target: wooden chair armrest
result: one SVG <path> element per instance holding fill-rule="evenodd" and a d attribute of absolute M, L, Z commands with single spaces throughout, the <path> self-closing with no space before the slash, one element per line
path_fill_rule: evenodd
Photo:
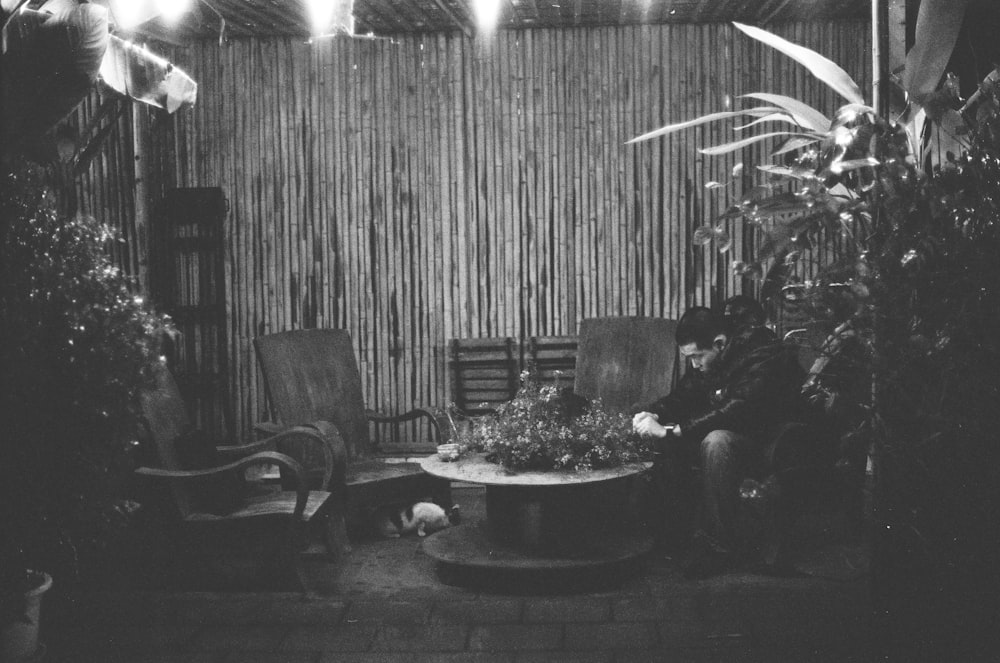
<path fill-rule="evenodd" d="M 287 455 L 272 451 L 262 451 L 221 466 L 199 470 L 171 470 L 147 467 L 140 467 L 135 470 L 136 474 L 153 479 L 172 481 L 201 481 L 208 477 L 219 476 L 232 472 L 238 472 L 257 464 L 273 464 L 286 469 L 294 485 L 297 496 L 293 517 L 297 519 L 302 518 L 308 500 L 309 490 L 302 478 L 303 469 L 299 463 Z"/>
<path fill-rule="evenodd" d="M 264 441 L 274 445 L 279 452 L 290 454 L 291 450 L 290 445 L 293 440 L 300 441 L 305 440 L 317 445 L 321 451 L 324 460 L 323 483 L 324 488 L 329 488 L 331 484 L 331 477 L 336 477 L 341 484 L 346 472 L 347 455 L 346 446 L 338 430 L 333 425 L 320 427 L 317 423 L 289 428 L 275 434 Z"/>
<path fill-rule="evenodd" d="M 217 454 L 223 459 L 228 462 L 242 458 L 263 451 L 274 451 L 274 447 L 267 438 L 241 445 L 220 445 L 215 447 Z"/>
<path fill-rule="evenodd" d="M 346 445 L 337 427 L 331 423 L 325 422 L 315 422 L 292 427 L 286 427 L 276 422 L 257 422 L 253 427 L 255 432 L 265 436 L 259 440 L 242 446 L 216 447 L 220 450 L 224 449 L 228 452 L 265 443 L 270 444 L 275 444 L 291 435 L 305 435 L 325 444 L 329 449 L 335 461 L 341 458 L 346 458 Z"/>
<path fill-rule="evenodd" d="M 407 412 L 396 415 L 391 415 L 370 410 L 365 411 L 369 422 L 382 423 L 400 423 L 427 417 L 430 421 L 433 429 L 436 433 L 440 443 L 446 442 L 451 436 L 451 427 L 445 412 L 435 408 L 418 407 Z"/>
<path fill-rule="evenodd" d="M 336 493 L 343 487 L 346 475 L 346 467 L 348 460 L 347 446 L 338 428 L 332 422 L 319 421 L 292 427 L 285 427 L 275 422 L 262 422 L 254 425 L 255 432 L 266 436 L 250 445 L 259 445 L 293 456 L 289 448 L 289 443 L 296 438 L 310 440 L 320 445 L 324 459 L 324 467 L 323 484 L 324 488 Z M 227 453 L 233 453 L 244 447 L 226 447 Z"/>
<path fill-rule="evenodd" d="M 276 422 L 258 422 L 253 425 L 253 430 L 258 439 L 265 439 L 278 433 L 285 429 L 286 427 Z"/>
<path fill-rule="evenodd" d="M 290 438 L 301 436 L 313 440 L 323 446 L 326 463 L 332 467 L 334 461 L 347 453 L 342 437 L 335 430 L 332 436 L 325 435 L 313 424 L 285 428 L 275 423 L 268 422 L 264 425 L 256 424 L 255 429 L 261 433 L 267 433 L 266 437 L 241 445 L 227 445 L 217 446 L 216 450 L 221 456 L 238 458 L 261 451 L 271 451 L 276 450 L 282 453 L 287 453 L 281 450 L 282 443 Z"/>

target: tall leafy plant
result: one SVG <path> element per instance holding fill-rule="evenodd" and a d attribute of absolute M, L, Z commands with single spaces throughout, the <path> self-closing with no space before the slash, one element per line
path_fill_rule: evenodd
<path fill-rule="evenodd" d="M 131 508 L 123 498 L 121 478 L 129 473 L 129 450 L 135 437 L 134 398 L 150 363 L 156 360 L 157 339 L 168 321 L 152 313 L 134 293 L 130 281 L 110 260 L 106 251 L 115 234 L 90 216 L 60 217 L 53 192 L 46 187 L 42 169 L 19 163 L 5 172 L 0 183 L 0 420 L 4 423 L 0 443 L 0 533 L 0 592 L 8 599 L 26 584 L 29 569 L 52 572 L 64 586 L 69 585 L 83 555 L 96 551 Z"/>
<path fill-rule="evenodd" d="M 873 580 L 877 598 L 893 600 L 892 610 L 911 609 L 934 594 L 943 611 L 928 623 L 962 628 L 974 586 L 1000 588 L 1000 526 L 993 515 L 1000 506 L 1000 450 L 994 440 L 1000 425 L 1000 217 L 1000 128 L 996 71 L 986 78 L 975 98 L 962 105 L 952 80 L 940 89 L 927 87 L 928 75 L 937 83 L 958 32 L 954 16 L 941 17 L 944 35 L 926 39 L 910 55 L 931 73 L 909 72 L 904 79 L 913 91 L 907 111 L 897 120 L 884 119 L 865 103 L 857 85 L 843 69 L 819 54 L 759 29 L 737 24 L 736 28 L 803 64 L 847 102 L 829 117 L 793 98 L 768 92 L 743 95 L 759 105 L 670 125 L 633 139 L 635 143 L 732 116 L 752 118 L 740 131 L 770 123 L 781 128 L 700 150 L 706 154 L 725 154 L 767 140 L 775 141 L 771 162 L 756 166 L 763 179 L 749 190 L 714 224 L 700 229 L 694 240 L 727 248 L 726 221 L 739 218 L 759 230 L 760 243 L 755 256 L 733 264 L 736 272 L 763 278 L 763 296 L 809 302 L 862 342 L 873 379 L 865 424 L 872 439 L 878 473 L 876 548 L 883 560 Z M 950 150 L 937 165 L 926 160 L 924 121 L 934 121 Z M 928 0 L 922 9 L 921 24 L 926 33 L 946 4 Z"/>

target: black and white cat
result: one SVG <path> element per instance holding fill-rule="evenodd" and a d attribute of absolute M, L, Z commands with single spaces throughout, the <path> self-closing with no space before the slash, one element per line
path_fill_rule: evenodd
<path fill-rule="evenodd" d="M 397 538 L 403 535 L 415 532 L 421 537 L 459 523 L 460 519 L 458 505 L 454 505 L 447 511 L 438 505 L 431 502 L 419 502 L 403 508 L 380 510 L 377 517 L 376 528 L 380 535 L 387 538 Z"/>

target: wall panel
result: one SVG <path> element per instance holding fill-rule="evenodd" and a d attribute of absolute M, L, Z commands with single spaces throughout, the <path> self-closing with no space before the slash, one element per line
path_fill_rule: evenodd
<path fill-rule="evenodd" d="M 630 147 L 624 141 L 663 124 L 733 107 L 739 94 L 758 90 L 790 94 L 830 114 L 840 102 L 804 69 L 722 23 L 502 32 L 490 41 L 470 41 L 461 35 L 410 35 L 383 40 L 327 39 L 308 44 L 292 39 L 208 42 L 173 53 L 173 60 L 199 82 L 199 104 L 172 119 L 156 143 L 157 186 L 221 186 L 230 199 L 225 258 L 235 419 L 243 430 L 266 416 L 263 388 L 251 347 L 255 335 L 295 328 L 330 325 L 351 330 L 370 408 L 403 410 L 417 404 L 445 405 L 449 400 L 445 343 L 452 337 L 574 334 L 583 317 L 606 315 L 678 316 L 688 305 L 708 303 L 748 287 L 731 274 L 730 263 L 753 246 L 753 234 L 732 223 L 733 249 L 726 255 L 691 244 L 694 230 L 724 210 L 757 175 L 750 166 L 761 158 L 758 149 L 718 159 L 699 155 L 697 147 L 730 139 L 733 125 L 709 126 Z M 868 25 L 852 22 L 772 25 L 775 32 L 830 56 L 870 90 L 871 73 Z M 129 151 L 108 152 L 86 185 L 105 177 Z M 739 184 L 712 191 L 703 188 L 710 179 L 726 183 L 738 161 L 748 163 Z M 93 204 L 105 210 L 128 202 L 127 196 L 109 199 L 92 186 Z"/>

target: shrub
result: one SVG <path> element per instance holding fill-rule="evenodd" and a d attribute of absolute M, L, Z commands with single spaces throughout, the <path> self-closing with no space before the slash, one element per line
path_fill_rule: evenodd
<path fill-rule="evenodd" d="M 122 498 L 124 477 L 130 476 L 129 450 L 134 443 L 137 417 L 134 400 L 147 369 L 157 354 L 157 341 L 167 322 L 153 313 L 133 291 L 129 279 L 111 262 L 105 249 L 116 237 L 108 227 L 87 216 L 60 217 L 53 192 L 44 185 L 44 171 L 21 163 L 6 171 L 0 183 L 0 375 L 0 419 L 4 426 L 0 447 L 4 476 L 0 484 L 0 591 L 10 591 L 24 581 L 26 568 L 49 571 L 66 582 L 78 572 L 80 556 L 96 552 L 134 506 Z"/>

